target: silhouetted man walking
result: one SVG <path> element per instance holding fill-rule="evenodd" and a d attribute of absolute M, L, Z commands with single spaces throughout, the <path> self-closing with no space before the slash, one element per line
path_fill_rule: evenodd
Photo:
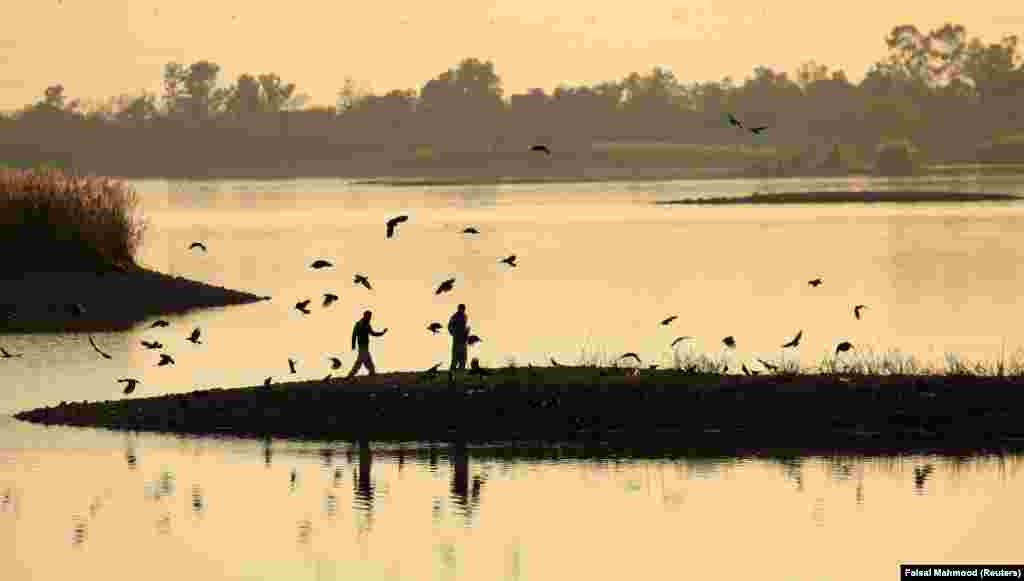
<path fill-rule="evenodd" d="M 452 354 L 452 360 L 449 372 L 449 382 L 453 379 L 455 370 L 460 369 L 464 370 L 466 366 L 467 352 L 467 342 L 469 333 L 469 329 L 467 323 L 466 308 L 465 304 L 459 304 L 457 310 L 451 317 L 448 324 L 448 330 L 453 339 Z"/>
<path fill-rule="evenodd" d="M 375 375 L 375 366 L 369 351 L 369 339 L 370 335 L 377 336 L 382 336 L 387 332 L 387 328 L 380 332 L 373 331 L 370 323 L 372 315 L 372 311 L 366 310 L 361 319 L 355 323 L 352 336 L 352 349 L 355 350 L 358 342 L 358 356 L 347 378 L 353 377 L 364 364 L 367 368 L 370 376 Z"/>

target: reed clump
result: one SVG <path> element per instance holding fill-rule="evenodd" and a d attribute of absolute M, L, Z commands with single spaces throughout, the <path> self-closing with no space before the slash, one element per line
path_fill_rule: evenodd
<path fill-rule="evenodd" d="M 0 240 L 8 250 L 1 276 L 31 272 L 74 272 L 111 270 L 134 271 L 139 269 L 135 261 L 136 252 L 141 244 L 146 224 L 136 213 L 139 202 L 138 194 L 124 182 L 107 177 L 68 174 L 56 168 L 23 169 L 0 167 Z"/>

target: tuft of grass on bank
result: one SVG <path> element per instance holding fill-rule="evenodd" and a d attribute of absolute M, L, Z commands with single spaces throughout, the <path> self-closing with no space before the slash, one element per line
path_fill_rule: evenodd
<path fill-rule="evenodd" d="M 23 169 L 0 167 L 0 243 L 6 248 L 21 250 L 6 255 L 0 276 L 25 272 L 92 271 L 109 269 L 136 270 L 135 254 L 141 243 L 146 224 L 135 215 L 139 200 L 136 192 L 123 182 L 106 177 L 69 175 L 55 168 Z"/>

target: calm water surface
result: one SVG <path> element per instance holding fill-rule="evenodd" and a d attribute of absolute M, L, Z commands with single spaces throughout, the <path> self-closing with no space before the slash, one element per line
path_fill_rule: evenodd
<path fill-rule="evenodd" d="M 831 189 L 904 189 L 1024 193 L 1024 179 L 936 180 L 760 180 L 401 188 L 354 185 L 331 179 L 278 182 L 135 182 L 149 226 L 139 261 L 158 270 L 275 297 L 264 303 L 173 316 L 170 328 L 94 335 L 113 360 L 102 360 L 79 335 L 6 335 L 1 345 L 25 357 L 0 361 L 0 414 L 71 400 L 121 398 L 117 377 L 139 377 L 138 397 L 199 388 L 254 385 L 270 374 L 280 380 L 324 377 L 332 355 L 351 366 L 350 328 L 364 309 L 374 310 L 374 326 L 390 331 L 371 345 L 380 371 L 422 369 L 447 359 L 450 344 L 424 328 L 466 302 L 473 331 L 484 339 L 472 352 L 486 366 L 558 360 L 568 364 L 636 350 L 646 362 L 671 364 L 671 339 L 690 334 L 697 339 L 679 349 L 747 362 L 780 358 L 779 345 L 803 328 L 801 350 L 785 355 L 814 366 L 842 340 L 880 351 L 895 347 L 925 363 L 941 364 L 946 351 L 989 362 L 1024 347 L 1021 260 L 1024 249 L 1024 205 L 1012 203 L 686 207 L 649 204 L 681 197 Z M 409 444 L 400 455 L 394 445 L 198 439 L 33 426 L 0 418 L 0 569 L 3 579 L 103 578 L 388 579 L 721 578 L 759 570 L 779 579 L 874 579 L 894 576 L 899 562 L 1019 562 L 1020 458 L 720 459 L 498 456 L 492 449 L 453 450 Z M 138 345 L 142 339 L 163 341 L 177 366 L 156 368 L 157 354 Z M 386 218 L 410 214 L 394 239 L 384 239 Z M 436 297 L 435 287 L 445 278 L 456 277 L 455 291 Z M 720 339 L 730 334 L 738 340 L 736 353 L 723 354 Z M 369 275 L 373 291 L 352 284 L 355 272 Z M 202 346 L 184 340 L 195 325 L 203 329 Z M 313 313 L 304 317 L 292 305 L 308 297 Z M 315 272 L 307 266 L 320 257 L 336 267 Z M 341 296 L 333 306 L 319 307 L 324 291 Z M 186 250 L 195 239 L 207 243 L 208 254 Z M 870 306 L 858 322 L 850 311 L 859 302 Z M 510 253 L 519 256 L 514 270 L 497 261 Z M 471 238 L 459 233 L 469 224 L 482 232 Z M 297 375 L 288 374 L 287 358 L 299 361 Z M 813 290 L 805 282 L 820 275 L 825 284 Z M 668 315 L 680 316 L 669 328 L 657 324 Z"/>

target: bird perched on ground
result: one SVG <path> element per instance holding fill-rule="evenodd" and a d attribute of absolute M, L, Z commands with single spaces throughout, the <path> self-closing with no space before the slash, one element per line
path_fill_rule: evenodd
<path fill-rule="evenodd" d="M 113 359 L 110 355 L 102 351 L 96 344 L 93 339 L 91 335 L 88 337 L 90 343 L 95 350 L 102 356 L 106 359 Z"/>
<path fill-rule="evenodd" d="M 484 376 L 492 374 L 490 371 L 481 367 L 480 366 L 478 358 L 472 358 L 469 372 L 469 375 L 477 375 Z"/>
<path fill-rule="evenodd" d="M 408 215 L 402 215 L 391 219 L 387 221 L 387 238 L 392 238 L 394 234 L 397 225 L 408 220 Z"/>
<path fill-rule="evenodd" d="M 86 311 L 85 307 L 80 303 L 73 303 L 68 305 L 68 309 L 71 314 L 76 317 L 81 317 Z"/>
<path fill-rule="evenodd" d="M 723 344 L 730 348 L 735 348 L 736 346 L 736 342 L 734 337 L 732 336 L 727 336 L 722 340 Z"/>
<path fill-rule="evenodd" d="M 674 347 L 680 342 L 687 339 L 692 339 L 692 337 L 688 336 L 682 336 L 675 338 L 672 342 L 670 346 Z"/>
<path fill-rule="evenodd" d="M 837 345 L 835 353 L 837 357 L 840 352 L 846 352 L 853 349 L 853 345 L 847 341 L 843 341 Z"/>
<path fill-rule="evenodd" d="M 295 369 L 296 361 L 290 358 L 288 358 L 288 362 L 289 368 L 291 373 L 294 374 L 296 373 L 296 367 Z"/>
<path fill-rule="evenodd" d="M 310 300 L 309 299 L 300 301 L 295 304 L 294 308 L 306 315 L 310 314 L 308 307 Z"/>
<path fill-rule="evenodd" d="M 327 268 L 334 266 L 329 262 L 325 260 L 319 259 L 311 264 L 311 268 L 318 269 Z"/>
<path fill-rule="evenodd" d="M 334 370 L 340 369 L 342 365 L 342 363 L 340 359 L 336 357 L 330 357 L 328 358 L 332 363 L 331 369 Z"/>
<path fill-rule="evenodd" d="M 140 342 L 144 346 L 149 349 L 158 349 L 163 347 L 163 345 L 157 341 L 149 342 L 144 340 Z"/>
<path fill-rule="evenodd" d="M 340 298 L 338 296 L 331 293 L 325 293 L 323 302 L 322 306 L 325 308 Z"/>
<path fill-rule="evenodd" d="M 169 355 L 165 354 L 161 354 L 160 360 L 156 366 L 164 366 L 170 364 L 175 364 L 174 359 Z"/>
<path fill-rule="evenodd" d="M 868 307 L 865 305 L 856 305 L 853 311 L 856 319 L 860 320 L 861 316 L 860 311 Z"/>
<path fill-rule="evenodd" d="M 820 277 L 809 281 L 808 282 L 809 285 L 816 288 L 818 286 L 822 284 L 822 280 Z"/>
<path fill-rule="evenodd" d="M 510 256 L 506 258 L 501 260 L 500 262 L 507 264 L 512 267 L 516 267 L 517 265 L 515 264 L 516 260 L 516 255 L 510 255 Z"/>
<path fill-rule="evenodd" d="M 674 315 L 673 315 L 661 321 L 660 325 L 666 326 L 673 322 L 674 320 L 678 318 L 678 316 Z"/>
<path fill-rule="evenodd" d="M 431 322 L 427 327 L 428 330 L 435 334 L 438 334 L 439 330 L 442 329 L 442 325 L 440 323 L 436 322 Z"/>
<path fill-rule="evenodd" d="M 736 127 L 742 129 L 744 128 L 743 124 L 731 113 L 728 113 L 728 120 L 731 126 Z"/>
<path fill-rule="evenodd" d="M 482 342 L 482 339 L 475 335 L 469 335 L 467 338 L 467 345 L 473 345 L 479 342 Z"/>
<path fill-rule="evenodd" d="M 632 357 L 633 358 L 637 361 L 637 364 L 642 364 L 642 362 L 640 358 L 637 353 L 631 352 L 627 352 L 620 356 L 619 360 Z"/>
<path fill-rule="evenodd" d="M 165 320 L 157 320 L 152 324 L 150 328 L 165 327 L 169 326 L 169 322 Z"/>
<path fill-rule="evenodd" d="M 542 152 L 549 156 L 551 155 L 551 151 L 547 146 L 543 145 L 535 145 L 530 148 L 530 151 Z"/>
<path fill-rule="evenodd" d="M 749 128 L 749 131 L 751 131 L 751 133 L 759 135 L 762 132 L 769 128 L 768 126 L 758 126 L 760 127 L 755 127 Z"/>
<path fill-rule="evenodd" d="M 140 383 L 138 379 L 126 378 L 124 379 L 118 379 L 117 382 L 127 384 L 123 391 L 124 394 L 130 394 L 134 391 L 137 384 Z"/>
<path fill-rule="evenodd" d="M 778 366 L 759 358 L 757 360 L 767 369 L 771 371 L 776 371 L 778 368 Z"/>
<path fill-rule="evenodd" d="M 332 377 L 332 373 L 328 373 L 324 378 L 322 381 L 329 381 Z"/>
<path fill-rule="evenodd" d="M 789 348 L 798 346 L 802 336 L 802 330 L 800 330 L 794 338 L 790 341 L 782 345 L 782 348 Z"/>
<path fill-rule="evenodd" d="M 188 338 L 186 339 L 194 344 L 201 344 L 201 341 L 199 339 L 201 333 L 200 328 L 196 327 L 193 331 Z"/>
<path fill-rule="evenodd" d="M 434 295 L 438 295 L 444 292 L 452 291 L 455 281 L 453 277 L 442 282 L 436 290 Z"/>
<path fill-rule="evenodd" d="M 271 385 L 272 379 L 273 378 L 268 376 L 264 381 L 263 386 L 265 389 L 269 389 Z"/>
<path fill-rule="evenodd" d="M 559 367 L 561 366 L 552 356 L 550 359 L 550 363 L 551 362 L 553 367 Z"/>
<path fill-rule="evenodd" d="M 424 372 L 430 376 L 434 376 L 438 372 L 439 368 L 441 365 L 441 363 L 437 363 L 431 367 L 427 370 Z"/>
<path fill-rule="evenodd" d="M 372 290 L 371 284 L 366 276 L 361 274 L 356 274 L 354 277 L 354 284 L 361 284 L 369 290 Z"/>
<path fill-rule="evenodd" d="M 472 227 L 467 227 L 461 232 L 464 234 L 479 234 L 479 232 L 476 228 Z"/>
<path fill-rule="evenodd" d="M 748 369 L 745 364 L 741 364 L 742 371 L 747 375 L 757 375 L 760 373 L 757 371 L 753 371 Z"/>
<path fill-rule="evenodd" d="M 4 348 L 0 347 L 0 354 L 4 358 L 13 358 L 22 357 L 23 354 L 12 354 L 7 351 Z"/>
<path fill-rule="evenodd" d="M 194 242 L 189 245 L 189 250 L 194 250 L 192 249 L 198 248 L 205 252 L 207 251 L 207 249 L 203 243 L 198 242 Z"/>

